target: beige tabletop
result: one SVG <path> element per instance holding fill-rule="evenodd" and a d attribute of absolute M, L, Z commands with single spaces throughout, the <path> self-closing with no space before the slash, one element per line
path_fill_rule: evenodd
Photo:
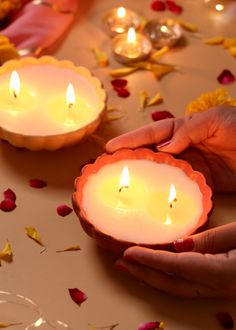
<path fill-rule="evenodd" d="M 215 316 L 216 311 L 228 311 L 236 319 L 236 303 L 219 300 L 187 300 L 170 296 L 144 285 L 125 274 L 121 273 L 113 268 L 114 259 L 106 252 L 97 247 L 94 241 L 85 234 L 75 213 L 63 218 L 57 215 L 56 207 L 61 204 L 71 205 L 71 197 L 73 190 L 73 182 L 80 172 L 80 165 L 89 159 L 98 156 L 103 150 L 94 140 L 87 140 L 73 147 L 51 152 L 44 151 L 36 152 L 18 150 L 7 143 L 0 143 L 0 188 L 2 192 L 8 188 L 14 190 L 17 196 L 17 207 L 13 212 L 5 213 L 0 210 L 0 248 L 4 246 L 7 238 L 12 245 L 14 255 L 12 263 L 2 262 L 0 269 L 0 290 L 22 295 L 33 300 L 42 312 L 44 318 L 51 320 L 59 320 L 67 324 L 74 330 L 88 330 L 90 323 L 101 328 L 118 323 L 117 330 L 135 330 L 140 323 L 151 321 L 164 321 L 168 330 L 220 329 Z M 236 59 L 229 55 L 222 46 L 209 46 L 202 43 L 201 36 L 210 37 L 221 34 L 235 38 L 235 29 L 236 5 L 235 1 L 223 1 L 227 6 L 223 13 L 218 13 L 206 6 L 203 0 L 181 0 L 184 10 L 181 18 L 197 25 L 201 31 L 196 35 L 184 31 L 186 46 L 175 49 L 164 56 L 163 62 L 176 65 L 180 68 L 179 72 L 169 74 L 160 81 L 156 80 L 151 72 L 139 71 L 129 76 L 128 80 L 131 96 L 125 99 L 119 98 L 112 89 L 110 82 L 109 71 L 120 66 L 112 57 L 109 37 L 103 32 L 101 19 L 106 10 L 121 4 L 137 11 L 148 19 L 163 16 L 174 16 L 169 12 L 158 13 L 150 10 L 150 0 L 99 1 L 87 1 L 90 7 L 83 17 L 79 15 L 78 20 L 54 55 L 59 59 L 68 59 L 79 65 L 87 66 L 103 83 L 108 94 L 108 105 L 123 111 L 124 115 L 121 119 L 103 125 L 96 133 L 106 139 L 151 122 L 150 111 L 158 109 L 166 109 L 178 116 L 183 115 L 186 104 L 204 92 L 215 90 L 219 85 L 216 78 L 224 68 L 236 73 Z M 235 194 L 230 195 L 218 195 L 214 197 L 215 206 L 210 222 L 211 226 L 229 222 L 235 220 Z M 153 95 L 159 91 L 165 99 L 163 104 L 149 109 L 144 113 L 139 110 L 138 92 L 143 88 Z M 100 47 L 108 53 L 110 58 L 110 67 L 99 68 L 91 51 L 92 47 Z M 41 254 L 42 248 L 25 235 L 25 226 L 34 226 L 38 231 L 47 249 Z M 68 288 L 77 288 L 86 293 L 89 298 L 79 307 L 69 297 Z M 27 181 L 32 178 L 41 178 L 49 184 L 43 189 L 30 188 Z M 79 244 L 82 251 L 62 253 L 55 253 L 60 249 Z M 9 304 L 8 308 L 15 323 L 17 304 Z M 231 96 L 236 97 L 235 83 L 227 87 Z M 2 303 L 0 309 L 0 323 L 6 322 Z M 25 325 L 15 326 L 11 329 L 25 329 Z"/>

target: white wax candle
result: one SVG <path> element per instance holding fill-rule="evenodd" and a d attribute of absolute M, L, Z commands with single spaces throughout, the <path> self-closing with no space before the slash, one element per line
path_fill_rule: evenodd
<path fill-rule="evenodd" d="M 22 84 L 20 95 L 14 100 L 9 90 L 9 82 L 11 71 L 0 72 L 0 93 L 4 96 L 0 98 L 0 125 L 6 129 L 13 132 L 25 135 L 40 136 L 61 134 L 77 130 L 82 127 L 87 125 L 98 117 L 98 113 L 101 112 L 101 101 L 94 85 L 86 77 L 67 67 L 58 66 L 51 64 L 42 63 L 35 65 L 28 65 L 16 68 Z M 74 112 L 71 120 L 67 120 L 67 118 L 71 119 L 68 108 L 66 104 L 66 90 L 69 83 L 72 83 L 75 89 L 76 97 L 76 103 L 73 109 Z"/>
<path fill-rule="evenodd" d="M 125 240 L 137 243 L 143 243 L 152 244 L 169 242 L 186 235 L 196 226 L 202 213 L 202 194 L 197 184 L 193 181 L 179 168 L 171 166 L 167 164 L 161 164 L 148 160 L 139 160 L 122 160 L 115 163 L 105 165 L 95 174 L 90 175 L 84 187 L 83 192 L 82 206 L 86 214 L 87 219 L 97 228 L 102 232 L 121 240 Z M 130 186 L 119 191 L 119 183 L 122 170 L 126 164 L 128 166 L 130 175 Z M 173 203 L 172 209 L 169 205 L 168 198 L 171 184 L 174 184 L 177 196 L 177 201 Z"/>

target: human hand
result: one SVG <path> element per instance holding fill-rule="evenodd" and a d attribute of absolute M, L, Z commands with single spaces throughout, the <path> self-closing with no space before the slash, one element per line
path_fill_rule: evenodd
<path fill-rule="evenodd" d="M 131 132 L 122 135 L 113 139 L 107 143 L 106 148 L 107 152 L 111 153 L 122 148 L 135 148 L 146 145 L 156 144 L 159 151 L 167 152 L 173 154 L 179 154 L 180 158 L 187 160 L 195 170 L 202 172 L 205 176 L 209 185 L 217 192 L 228 192 L 236 191 L 236 107 L 224 105 L 218 107 L 212 108 L 207 111 L 180 118 L 175 118 L 167 119 L 152 123 Z"/>
<path fill-rule="evenodd" d="M 236 299 L 236 221 L 229 224 L 214 228 L 198 234 L 190 236 L 183 240 L 178 240 L 173 243 L 176 251 L 182 253 L 177 253 L 158 250 L 154 250 L 137 246 L 129 248 L 125 251 L 123 257 L 116 262 L 116 267 L 128 272 L 144 282 L 156 288 L 168 293 L 179 296 L 190 298 L 197 298 L 199 297 Z"/>

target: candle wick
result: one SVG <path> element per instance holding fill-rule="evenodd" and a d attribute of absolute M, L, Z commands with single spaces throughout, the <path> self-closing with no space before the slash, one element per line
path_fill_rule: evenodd
<path fill-rule="evenodd" d="M 69 103 L 68 106 L 69 109 L 71 110 L 73 107 L 73 103 Z"/>
<path fill-rule="evenodd" d="M 170 204 L 170 208 L 174 207 L 173 206 L 173 203 L 176 202 L 177 202 L 177 198 L 175 198 Z"/>
<path fill-rule="evenodd" d="M 15 99 L 17 99 L 17 95 L 15 91 L 16 90 L 11 91 L 13 92 L 13 95 Z"/>
<path fill-rule="evenodd" d="M 124 188 L 128 189 L 130 187 L 128 186 L 121 186 L 119 189 L 119 194 Z"/>

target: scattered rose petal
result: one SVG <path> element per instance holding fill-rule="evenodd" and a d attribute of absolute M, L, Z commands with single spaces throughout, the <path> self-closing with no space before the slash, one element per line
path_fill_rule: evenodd
<path fill-rule="evenodd" d="M 181 14 L 183 10 L 183 8 L 179 5 L 177 4 L 173 1 L 166 1 L 166 5 L 167 9 L 169 9 L 172 13 L 177 14 Z"/>
<path fill-rule="evenodd" d="M 9 212 L 15 209 L 16 207 L 15 201 L 11 199 L 7 198 L 3 200 L 0 204 L 0 209 L 5 212 Z"/>
<path fill-rule="evenodd" d="M 157 121 L 168 118 L 174 118 L 173 114 L 169 113 L 171 112 L 165 111 L 156 111 L 151 113 L 151 118 L 152 116 L 153 121 Z"/>
<path fill-rule="evenodd" d="M 81 250 L 80 246 L 78 245 L 76 246 L 74 246 L 66 248 L 62 250 L 58 250 L 55 252 L 59 253 L 62 252 L 77 251 Z"/>
<path fill-rule="evenodd" d="M 115 77 L 113 78 L 126 76 L 128 75 L 136 71 L 137 71 L 138 68 L 134 67 L 124 67 L 126 68 L 121 68 L 110 71 L 110 76 Z"/>
<path fill-rule="evenodd" d="M 64 217 L 68 215 L 73 211 L 72 208 L 66 205 L 60 205 L 57 207 L 57 211 L 58 215 L 62 216 L 63 217 Z"/>
<path fill-rule="evenodd" d="M 155 321 L 153 322 L 147 322 L 138 326 L 137 330 L 153 330 L 164 329 L 164 323 L 162 322 Z"/>
<path fill-rule="evenodd" d="M 151 9 L 153 9 L 155 11 L 164 11 L 166 8 L 165 2 L 156 0 L 152 2 L 151 5 Z"/>
<path fill-rule="evenodd" d="M 15 202 L 16 200 L 16 195 L 9 187 L 7 190 L 3 192 L 4 198 L 5 199 L 9 199 Z"/>
<path fill-rule="evenodd" d="M 148 100 L 147 107 L 149 107 L 155 105 L 161 104 L 163 101 L 163 99 L 160 93 L 158 92 L 149 102 Z"/>
<path fill-rule="evenodd" d="M 217 311 L 216 316 L 221 325 L 224 329 L 233 329 L 234 327 L 234 322 L 232 316 L 227 312 L 218 312 Z"/>
<path fill-rule="evenodd" d="M 32 239 L 36 242 L 42 246 L 44 246 L 44 244 L 43 244 L 40 236 L 36 229 L 33 227 L 27 227 L 25 228 L 27 236 Z"/>
<path fill-rule="evenodd" d="M 0 259 L 2 259 L 9 262 L 12 261 L 13 254 L 11 246 L 12 245 L 8 242 L 7 242 L 2 250 L 1 252 L 0 250 Z"/>
<path fill-rule="evenodd" d="M 226 70 L 223 70 L 221 74 L 217 77 L 217 81 L 218 80 L 220 84 L 224 84 L 224 85 L 233 83 L 235 81 L 235 77 L 229 70 L 225 69 Z"/>
<path fill-rule="evenodd" d="M 219 45 L 223 43 L 224 41 L 224 37 L 222 36 L 215 36 L 215 37 L 204 39 L 203 40 L 204 43 L 210 45 Z"/>
<path fill-rule="evenodd" d="M 177 19 L 176 22 L 185 30 L 189 32 L 193 32 L 193 33 L 198 31 L 198 27 L 195 25 L 189 22 L 183 20 Z"/>
<path fill-rule="evenodd" d="M 116 89 L 118 96 L 119 96 L 124 98 L 129 97 L 130 93 L 128 89 L 126 88 L 118 88 L 120 89 Z"/>
<path fill-rule="evenodd" d="M 140 107 L 143 111 L 146 107 L 148 98 L 148 93 L 144 90 L 143 90 L 139 92 L 139 101 Z"/>
<path fill-rule="evenodd" d="M 29 182 L 30 187 L 35 188 L 42 188 L 46 186 L 47 186 L 47 182 L 43 180 L 39 179 L 30 179 Z"/>
<path fill-rule="evenodd" d="M 113 79 L 111 82 L 112 86 L 116 89 L 116 88 L 120 88 L 125 87 L 128 83 L 129 82 L 125 79 Z"/>
<path fill-rule="evenodd" d="M 108 57 L 107 56 L 105 52 L 99 48 L 93 48 L 92 50 L 96 58 L 97 62 L 100 67 L 104 67 L 108 65 L 109 63 Z"/>
<path fill-rule="evenodd" d="M 80 306 L 84 301 L 88 298 L 86 294 L 77 288 L 71 288 L 73 289 L 68 289 L 69 291 L 69 293 L 73 301 Z"/>

